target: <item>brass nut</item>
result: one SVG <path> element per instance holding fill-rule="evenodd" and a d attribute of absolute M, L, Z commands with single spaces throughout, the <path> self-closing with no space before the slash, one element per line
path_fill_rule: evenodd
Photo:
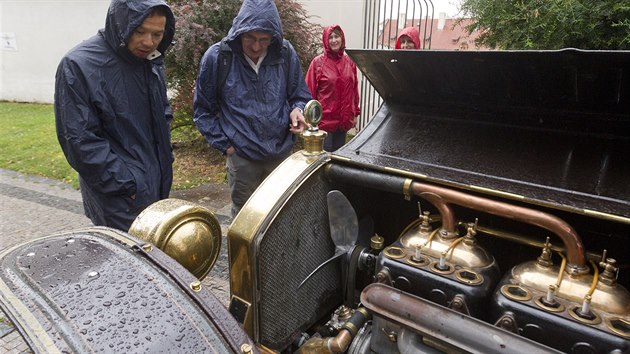
<path fill-rule="evenodd" d="M 242 344 L 241 347 L 241 353 L 244 354 L 253 354 L 253 349 L 251 345 L 249 344 Z"/>
<path fill-rule="evenodd" d="M 371 248 L 375 250 L 379 250 L 383 249 L 384 243 L 384 239 L 383 237 L 376 234 L 375 235 L 371 237 Z"/>
<path fill-rule="evenodd" d="M 193 291 L 198 292 L 200 291 L 202 286 L 200 281 L 195 281 L 191 283 L 190 286 Z"/>

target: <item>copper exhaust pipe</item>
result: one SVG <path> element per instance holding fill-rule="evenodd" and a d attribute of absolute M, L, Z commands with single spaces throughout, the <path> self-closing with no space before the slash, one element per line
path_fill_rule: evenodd
<path fill-rule="evenodd" d="M 354 185 L 359 184 L 368 188 L 407 195 L 411 193 L 432 203 L 441 212 L 445 231 L 450 232 L 449 228 L 454 228 L 454 217 L 448 203 L 459 205 L 468 208 L 523 222 L 545 228 L 558 236 L 562 241 L 566 250 L 568 263 L 565 271 L 571 275 L 588 273 L 589 269 L 586 263 L 585 250 L 580 237 L 572 227 L 562 220 L 550 214 L 539 211 L 502 202 L 496 201 L 437 186 L 416 182 L 408 183 L 409 179 L 401 177 L 336 165 L 328 165 L 326 172 L 329 178 Z"/>
<path fill-rule="evenodd" d="M 589 269 L 586 263 L 585 250 L 580 237 L 574 229 L 564 221 L 559 218 L 547 213 L 532 209 L 484 198 L 449 189 L 427 184 L 417 182 L 413 182 L 410 187 L 413 193 L 419 197 L 424 197 L 429 193 L 440 196 L 440 203 L 451 203 L 475 210 L 480 211 L 534 225 L 541 227 L 557 235 L 562 241 L 566 250 L 567 256 L 567 273 L 574 275 L 588 273 Z M 436 198 L 432 196 L 430 199 L 426 198 L 430 203 Z M 443 220 L 453 216 L 443 215 Z M 437 206 L 439 210 L 443 210 Z"/>
<path fill-rule="evenodd" d="M 440 196 L 434 193 L 424 192 L 416 195 L 426 200 L 432 204 L 438 210 L 440 214 L 442 219 L 441 232 L 440 237 L 444 238 L 449 239 L 457 237 L 455 217 L 453 212 L 449 205 Z"/>

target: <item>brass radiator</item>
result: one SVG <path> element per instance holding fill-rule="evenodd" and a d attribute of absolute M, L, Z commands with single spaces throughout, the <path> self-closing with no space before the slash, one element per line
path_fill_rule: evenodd
<path fill-rule="evenodd" d="M 332 255 L 335 247 L 331 239 L 328 224 L 328 215 L 325 197 L 329 189 L 327 183 L 315 175 L 308 179 L 287 202 L 267 230 L 258 247 L 258 273 L 260 288 L 259 296 L 260 322 L 260 342 L 271 348 L 284 348 L 289 344 L 298 330 L 304 330 L 318 320 L 318 316 L 329 312 L 339 299 L 339 263 L 331 263 L 313 276 L 298 290 L 299 285 L 312 270 Z"/>

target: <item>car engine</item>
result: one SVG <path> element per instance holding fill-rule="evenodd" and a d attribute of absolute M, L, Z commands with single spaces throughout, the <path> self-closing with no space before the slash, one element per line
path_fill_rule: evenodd
<path fill-rule="evenodd" d="M 368 126 L 343 147 L 330 155 L 320 149 L 325 133 L 318 130 L 316 114 L 322 110 L 314 103 L 304 109 L 312 128 L 304 134 L 304 150 L 294 154 L 266 179 L 233 222 L 228 232 L 231 298 L 229 309 L 263 352 L 352 353 L 524 352 L 630 353 L 630 301 L 628 269 L 630 242 L 630 138 L 629 54 L 580 51 L 474 53 L 347 50 L 385 101 Z"/>

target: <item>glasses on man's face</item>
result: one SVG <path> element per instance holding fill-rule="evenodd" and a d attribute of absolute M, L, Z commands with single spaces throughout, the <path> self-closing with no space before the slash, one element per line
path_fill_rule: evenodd
<path fill-rule="evenodd" d="M 252 45 L 255 43 L 257 43 L 262 46 L 269 46 L 271 43 L 272 39 L 271 37 L 267 37 L 257 38 L 253 36 L 249 35 L 243 35 L 242 37 L 242 41 L 247 45 Z"/>

